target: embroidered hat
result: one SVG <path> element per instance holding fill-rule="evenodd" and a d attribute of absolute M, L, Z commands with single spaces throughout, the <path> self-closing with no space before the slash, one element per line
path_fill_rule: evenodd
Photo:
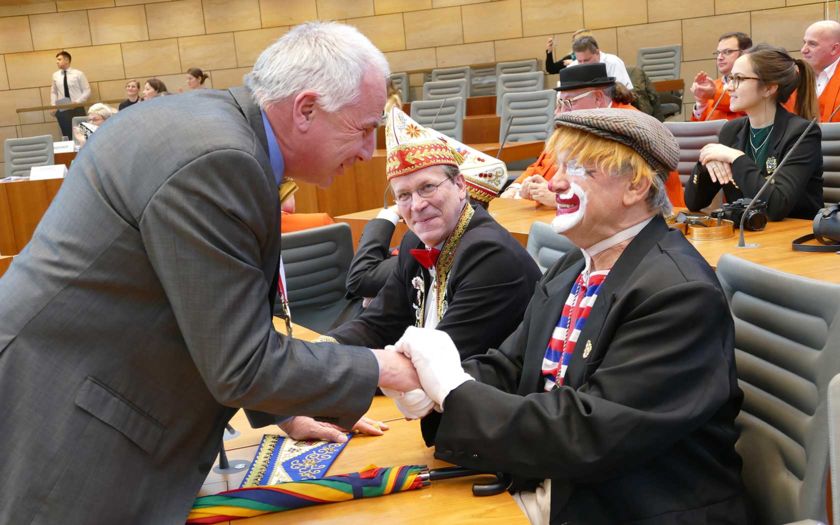
<path fill-rule="evenodd" d="M 507 170 L 504 162 L 474 149 L 433 129 L 422 126 L 395 106 L 387 110 L 385 134 L 387 151 L 386 172 L 388 180 L 409 174 L 424 168 L 437 165 L 450 165 L 458 167 L 465 180 L 469 194 L 472 198 L 486 203 L 498 196 L 507 178 Z"/>
<path fill-rule="evenodd" d="M 667 180 L 669 172 L 677 168 L 680 150 L 677 142 L 670 130 L 655 118 L 640 111 L 608 108 L 580 110 L 555 115 L 555 124 L 557 128 L 566 127 L 575 128 L 594 135 L 621 143 L 631 148 L 646 160 L 663 181 Z"/>
<path fill-rule="evenodd" d="M 563 91 L 587 88 L 604 87 L 615 85 L 615 78 L 607 75 L 606 65 L 602 63 L 587 63 L 570 66 L 560 70 L 558 86 L 554 89 L 557 91 Z"/>

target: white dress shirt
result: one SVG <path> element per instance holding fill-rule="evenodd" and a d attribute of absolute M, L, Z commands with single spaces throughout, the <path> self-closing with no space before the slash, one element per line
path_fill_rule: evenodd
<path fill-rule="evenodd" d="M 629 90 L 633 91 L 633 85 L 627 72 L 625 64 L 620 58 L 615 55 L 600 51 L 600 62 L 605 64 L 606 66 L 608 76 L 614 77 L 616 81 L 626 86 Z M 571 65 L 577 65 L 580 63 L 576 60 L 571 63 Z"/>
<path fill-rule="evenodd" d="M 70 98 L 73 103 L 83 103 L 90 97 L 91 91 L 90 86 L 83 72 L 73 68 L 68 68 L 66 72 Z M 50 99 L 51 105 L 55 105 L 57 100 L 64 98 L 64 81 L 63 70 L 60 69 L 52 74 L 52 82 L 50 94 Z"/>
<path fill-rule="evenodd" d="M 817 75 L 816 84 L 816 92 L 818 97 L 821 96 L 828 83 L 834 74 L 838 64 L 839 58 L 836 60 Z"/>

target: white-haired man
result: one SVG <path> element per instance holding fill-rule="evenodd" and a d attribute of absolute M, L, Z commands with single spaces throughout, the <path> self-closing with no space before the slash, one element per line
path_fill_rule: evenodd
<path fill-rule="evenodd" d="M 217 454 L 226 422 L 239 406 L 256 412 L 253 421 L 271 424 L 280 415 L 308 414 L 349 427 L 367 410 L 377 385 L 405 390 L 418 386 L 410 372 L 397 382 L 394 372 L 411 370 L 410 362 L 368 348 L 309 344 L 276 333 L 272 326 L 272 302 L 276 296 L 280 251 L 278 186 L 284 176 L 325 186 L 355 161 L 371 158 L 375 132 L 385 102 L 388 67 L 384 56 L 357 29 L 337 23 L 310 23 L 293 29 L 261 54 L 246 81 L 246 88 L 199 92 L 152 100 L 116 117 L 89 140 L 32 239 L 0 281 L 0 415 L 1 523 L 182 523 Z"/>

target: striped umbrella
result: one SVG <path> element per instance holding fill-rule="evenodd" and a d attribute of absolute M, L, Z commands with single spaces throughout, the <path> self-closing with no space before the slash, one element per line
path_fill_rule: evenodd
<path fill-rule="evenodd" d="M 320 479 L 281 483 L 276 485 L 253 487 L 230 490 L 214 495 L 200 497 L 196 499 L 187 520 L 187 524 L 209 524 L 240 519 L 320 504 L 372 497 L 421 488 L 430 484 L 427 466 L 411 465 L 410 466 L 379 468 L 372 466 L 362 472 L 325 477 Z"/>

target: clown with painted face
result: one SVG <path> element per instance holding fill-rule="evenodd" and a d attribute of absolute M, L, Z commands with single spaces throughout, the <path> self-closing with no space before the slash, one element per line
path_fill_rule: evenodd
<path fill-rule="evenodd" d="M 670 208 L 664 188 L 665 177 L 678 163 L 679 149 L 673 136 L 659 121 L 641 112 L 598 108 L 560 114 L 549 148 L 556 155 L 558 168 L 549 185 L 558 207 L 553 225 L 577 246 L 548 270 L 536 288 L 522 323 L 500 347 L 459 362 L 458 346 L 445 332 L 410 327 L 395 348 L 411 358 L 424 390 L 441 412 L 424 417 L 421 425 L 428 444 L 435 444 L 437 458 L 479 470 L 512 474 L 514 497 L 533 524 L 584 523 L 590 525 L 628 523 L 749 523 L 741 481 L 740 460 L 734 446 L 739 434 L 734 422 L 743 400 L 734 369 L 733 324 L 724 292 L 708 264 L 679 231 L 668 229 L 663 216 Z"/>

